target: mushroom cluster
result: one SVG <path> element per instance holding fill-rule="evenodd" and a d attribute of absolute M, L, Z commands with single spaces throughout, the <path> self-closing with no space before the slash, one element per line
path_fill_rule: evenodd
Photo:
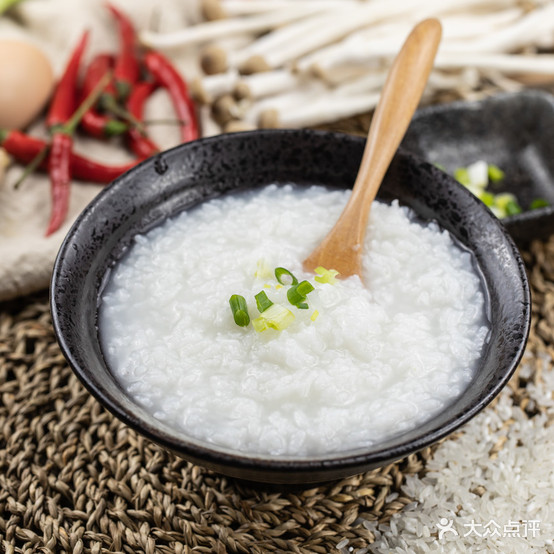
<path fill-rule="evenodd" d="M 382 0 L 201 0 L 203 21 L 172 33 L 142 32 L 141 39 L 145 44 L 168 51 L 195 46 L 200 48 L 202 75 L 191 84 L 195 100 L 206 107 L 221 131 L 228 131 L 275 127 L 303 127 L 324 124 L 372 110 L 377 103 L 388 66 L 414 23 L 424 17 L 438 17 L 443 25 L 443 40 L 424 97 L 427 101 L 445 92 L 459 98 L 470 98 L 486 94 L 488 85 L 497 90 L 514 90 L 530 84 L 554 82 L 554 4 L 545 0 L 405 0 L 401 2 Z"/>

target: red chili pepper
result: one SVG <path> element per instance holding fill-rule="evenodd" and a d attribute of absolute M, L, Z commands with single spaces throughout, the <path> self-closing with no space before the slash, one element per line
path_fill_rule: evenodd
<path fill-rule="evenodd" d="M 115 62 L 114 72 L 115 86 L 119 97 L 124 99 L 127 98 L 131 91 L 133 86 L 138 80 L 140 71 L 139 64 L 136 53 L 137 43 L 136 33 L 134 27 L 129 18 L 113 5 L 107 3 L 107 7 L 115 18 L 119 29 L 120 45 L 119 54 Z"/>
<path fill-rule="evenodd" d="M 97 138 L 104 138 L 122 134 L 127 130 L 128 126 L 126 123 L 100 113 L 93 107 L 86 112 L 81 121 L 81 125 L 84 130 L 91 135 Z M 106 54 L 97 54 L 91 61 L 87 68 L 83 81 L 81 97 L 83 100 L 91 93 L 99 82 L 113 66 L 113 56 Z"/>
<path fill-rule="evenodd" d="M 52 207 L 50 219 L 46 234 L 48 236 L 56 231 L 63 223 L 65 219 L 69 208 L 69 204 L 71 176 L 71 163 L 70 158 L 72 149 L 73 141 L 70 135 L 63 133 L 55 133 L 53 137 L 50 152 L 48 166 L 51 181 L 54 185 L 52 188 Z"/>
<path fill-rule="evenodd" d="M 52 142 L 50 155 L 49 170 L 52 202 L 51 215 L 46 234 L 48 236 L 57 230 L 66 217 L 69 205 L 70 185 L 71 178 L 70 167 L 70 162 L 73 140 L 63 127 L 77 109 L 77 85 L 80 62 L 88 40 L 89 32 L 86 30 L 73 52 L 58 84 L 55 90 L 46 119 L 46 123 L 52 136 Z"/>
<path fill-rule="evenodd" d="M 157 83 L 150 81 L 144 81 L 135 85 L 127 101 L 127 109 L 137 122 L 142 123 L 143 117 L 144 104 L 158 86 Z M 149 157 L 159 152 L 160 148 L 137 125 L 130 127 L 128 134 L 130 147 L 138 158 L 143 158 Z"/>
<path fill-rule="evenodd" d="M 89 31 L 85 31 L 73 52 L 61 78 L 58 83 L 50 104 L 46 119 L 46 124 L 49 129 L 59 125 L 63 125 L 71 116 L 75 111 L 77 104 L 77 82 L 80 63 L 84 50 L 88 41 Z"/>
<path fill-rule="evenodd" d="M 111 182 L 115 179 L 135 166 L 144 160 L 140 158 L 132 161 L 125 164 L 110 166 L 105 165 L 74 153 L 72 156 L 71 164 L 72 172 L 77 179 L 103 184 L 107 184 Z"/>
<path fill-rule="evenodd" d="M 139 163 L 141 159 L 135 160 L 125 164 L 110 166 L 89 159 L 73 152 L 71 154 L 71 173 L 77 179 L 103 184 L 107 184 Z M 19 161 L 26 164 L 32 161 L 49 144 L 45 141 L 28 135 L 16 130 L 0 130 L 0 145 L 11 155 Z M 49 161 L 47 157 L 39 167 L 44 170 L 48 169 Z"/>
<path fill-rule="evenodd" d="M 181 123 L 181 136 L 184 143 L 198 138 L 198 126 L 194 104 L 188 92 L 188 87 L 178 71 L 173 66 L 168 59 L 158 52 L 150 50 L 145 56 L 144 63 L 159 84 L 167 90 L 172 100 L 173 106 L 178 117 Z"/>

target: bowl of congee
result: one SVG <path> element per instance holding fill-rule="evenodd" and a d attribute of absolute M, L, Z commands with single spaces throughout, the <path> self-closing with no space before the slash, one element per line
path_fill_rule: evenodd
<path fill-rule="evenodd" d="M 363 275 L 342 278 L 332 266 L 306 271 L 302 262 L 333 226 L 347 201 L 359 167 L 365 139 L 344 134 L 305 130 L 266 130 L 216 136 L 184 144 L 150 158 L 113 182 L 83 211 L 65 239 L 56 261 L 51 288 L 51 305 L 55 331 L 62 350 L 74 372 L 101 403 L 130 427 L 188 460 L 233 477 L 273 483 L 321 482 L 359 473 L 406 456 L 450 434 L 485 407 L 506 384 L 522 356 L 530 325 L 530 295 L 522 260 L 510 237 L 487 207 L 440 169 L 403 151 L 397 151 L 370 211 L 363 247 Z"/>

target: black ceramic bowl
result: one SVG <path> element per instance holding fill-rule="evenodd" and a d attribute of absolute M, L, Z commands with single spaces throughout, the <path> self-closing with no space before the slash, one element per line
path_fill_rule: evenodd
<path fill-rule="evenodd" d="M 489 296 L 492 333 L 474 377 L 464 394 L 445 410 L 417 428 L 394 437 L 372 448 L 348 451 L 319 458 L 287 459 L 252 456 L 207 444 L 174 431 L 155 419 L 127 395 L 115 380 L 103 357 L 98 337 L 97 310 L 102 289 L 110 269 L 123 254 L 135 235 L 148 229 L 176 213 L 213 197 L 247 187 L 258 187 L 271 183 L 319 184 L 347 188 L 352 186 L 359 166 L 365 141 L 359 137 L 321 132 L 280 130 L 224 135 L 179 146 L 148 160 L 118 179 L 101 193 L 81 214 L 63 243 L 55 265 L 51 291 L 51 306 L 55 331 L 62 350 L 74 371 L 93 395 L 119 418 L 149 438 L 190 460 L 228 475 L 251 480 L 279 483 L 320 482 L 355 474 L 392 461 L 425 447 L 450 433 L 477 413 L 491 401 L 506 383 L 522 355 L 529 328 L 530 298 L 524 268 L 516 247 L 502 226 L 481 203 L 450 177 L 433 166 L 401 151 L 394 158 L 379 195 L 384 201 L 398 198 L 402 204 L 410 206 L 424 219 L 436 221 L 473 252 Z"/>
<path fill-rule="evenodd" d="M 463 101 L 430 106 L 417 111 L 403 141 L 403 147 L 430 162 L 440 164 L 451 174 L 457 167 L 466 166 L 481 159 L 501 167 L 505 173 L 505 179 L 495 188 L 493 192 L 510 192 L 517 197 L 523 209 L 522 213 L 507 217 L 501 220 L 518 245 L 524 246 L 535 238 L 545 238 L 554 233 L 554 96 L 546 92 L 537 90 L 525 90 L 520 92 L 499 94 L 477 101 Z M 539 198 L 546 200 L 550 205 L 539 209 L 529 210 L 532 201 Z"/>

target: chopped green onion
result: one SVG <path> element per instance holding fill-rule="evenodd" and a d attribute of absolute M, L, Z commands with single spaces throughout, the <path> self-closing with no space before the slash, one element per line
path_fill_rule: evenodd
<path fill-rule="evenodd" d="M 314 290 L 314 287 L 309 281 L 305 280 L 301 282 L 296 286 L 296 288 L 297 292 L 305 296 Z"/>
<path fill-rule="evenodd" d="M 550 206 L 550 203 L 544 199 L 540 198 L 537 198 L 532 201 L 529 207 L 532 210 Z"/>
<path fill-rule="evenodd" d="M 269 328 L 267 324 L 267 320 L 261 316 L 252 320 L 252 324 L 255 331 L 259 333 L 263 332 L 264 331 Z"/>
<path fill-rule="evenodd" d="M 480 200 L 487 206 L 490 207 L 494 205 L 495 201 L 494 193 L 493 195 L 492 193 L 485 191 L 484 191 L 477 195 Z"/>
<path fill-rule="evenodd" d="M 279 304 L 273 304 L 263 312 L 259 317 L 254 319 L 252 322 L 254 329 L 258 332 L 262 332 L 269 328 L 272 328 L 280 331 L 285 329 L 294 321 L 295 317 L 291 311 Z"/>
<path fill-rule="evenodd" d="M 506 211 L 508 203 L 517 203 L 517 199 L 513 194 L 509 193 L 502 193 L 495 196 L 495 204 L 501 211 Z"/>
<path fill-rule="evenodd" d="M 304 301 L 306 297 L 298 292 L 296 286 L 292 286 L 287 292 L 287 297 L 290 303 L 294 305 L 296 305 Z"/>
<path fill-rule="evenodd" d="M 514 215 L 518 214 L 522 212 L 522 208 L 519 205 L 516 200 L 511 200 L 506 204 L 505 208 L 507 215 Z"/>
<path fill-rule="evenodd" d="M 256 269 L 254 276 L 260 279 L 271 279 L 273 276 L 269 265 L 265 259 L 258 259 Z"/>
<path fill-rule="evenodd" d="M 471 183 L 470 177 L 467 168 L 461 167 L 456 169 L 455 168 L 453 175 L 456 180 L 463 185 L 466 186 L 470 185 Z"/>
<path fill-rule="evenodd" d="M 505 174 L 499 167 L 495 165 L 489 164 L 487 168 L 488 177 L 490 181 L 494 183 L 503 180 L 505 176 Z"/>
<path fill-rule="evenodd" d="M 445 166 L 439 163 L 434 163 L 433 165 L 440 170 L 445 172 L 446 170 Z"/>
<path fill-rule="evenodd" d="M 321 266 L 320 266 L 315 269 L 315 273 L 317 274 L 314 278 L 315 281 L 321 283 L 326 283 L 334 285 L 337 282 L 336 277 L 340 273 L 334 269 L 328 270 Z"/>
<path fill-rule="evenodd" d="M 319 315 L 319 314 L 318 310 L 314 310 L 314 311 L 310 317 L 311 321 L 314 322 L 317 318 Z"/>
<path fill-rule="evenodd" d="M 282 267 L 279 267 L 275 269 L 275 276 L 278 282 L 283 285 L 294 285 L 298 284 L 298 281 L 296 277 L 287 269 Z M 290 284 L 289 282 L 284 282 L 282 279 L 283 276 L 288 276 L 291 280 Z"/>
<path fill-rule="evenodd" d="M 312 284 L 305 280 L 298 284 L 291 287 L 287 292 L 287 297 L 290 303 L 300 309 L 306 309 L 309 307 L 305 301 L 308 293 L 314 290 L 314 288 Z"/>
<path fill-rule="evenodd" d="M 240 295 L 235 294 L 230 297 L 229 302 L 234 319 L 235 323 L 240 326 L 244 327 L 248 325 L 250 321 L 246 302 L 244 297 Z"/>
<path fill-rule="evenodd" d="M 264 291 L 260 291 L 255 297 L 257 305 L 258 311 L 261 313 L 268 309 L 273 303 L 267 296 L 267 295 Z"/>

